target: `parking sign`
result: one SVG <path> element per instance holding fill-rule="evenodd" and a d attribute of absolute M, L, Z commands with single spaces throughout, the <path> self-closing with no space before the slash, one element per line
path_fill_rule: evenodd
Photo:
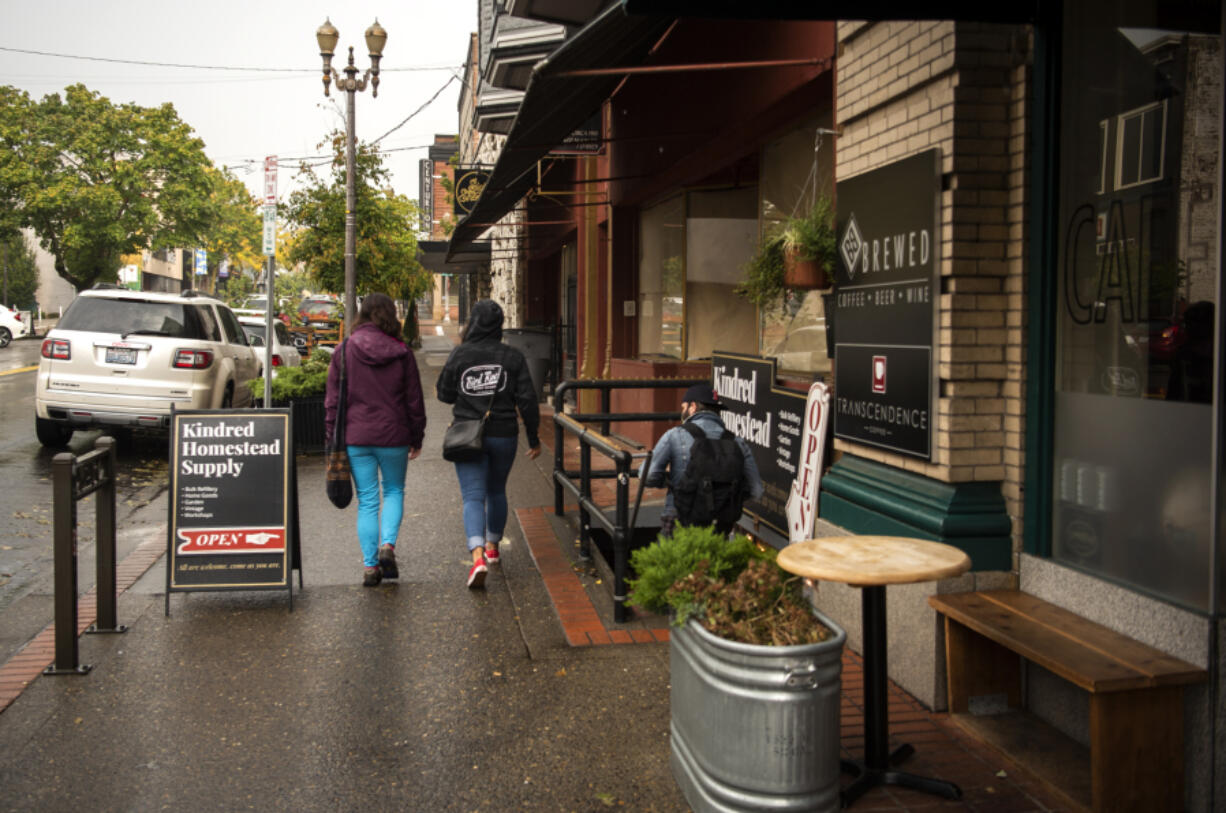
<path fill-rule="evenodd" d="M 276 205 L 265 205 L 264 209 L 263 232 L 263 253 L 267 256 L 273 256 L 275 252 L 276 228 Z"/>

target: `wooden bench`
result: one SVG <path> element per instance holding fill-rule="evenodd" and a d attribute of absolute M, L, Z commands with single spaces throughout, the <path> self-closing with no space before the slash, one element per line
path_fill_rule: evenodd
<path fill-rule="evenodd" d="M 929 604 L 944 616 L 949 709 L 951 713 L 968 712 L 970 698 L 988 695 L 1004 695 L 1010 707 L 1022 707 L 1021 658 L 1027 659 L 1090 692 L 1090 798 L 1093 811 L 1145 810 L 1150 811 L 1183 809 L 1184 752 L 1182 686 L 1207 681 L 1206 671 L 1035 597 L 1014 589 L 929 596 Z"/>

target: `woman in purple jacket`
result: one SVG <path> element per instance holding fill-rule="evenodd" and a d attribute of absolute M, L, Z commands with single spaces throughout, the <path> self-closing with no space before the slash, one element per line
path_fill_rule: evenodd
<path fill-rule="evenodd" d="M 338 347 L 329 370 L 325 403 L 327 439 L 331 439 L 336 421 L 339 381 L 337 356 L 344 354 L 346 389 L 345 439 L 358 502 L 357 533 L 364 560 L 364 586 L 377 586 L 383 578 L 398 578 L 395 549 L 402 516 L 407 461 L 420 455 L 426 418 L 419 374 L 413 353 L 400 339 L 401 331 L 392 299 L 377 292 L 364 298 L 351 335 Z M 382 482 L 382 512 L 380 516 L 380 478 Z"/>

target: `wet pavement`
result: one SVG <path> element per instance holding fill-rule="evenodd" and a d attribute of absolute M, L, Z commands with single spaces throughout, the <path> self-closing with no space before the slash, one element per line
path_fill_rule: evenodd
<path fill-rule="evenodd" d="M 16 670 L 46 659 L 48 630 L 0 668 L 0 808 L 16 810 L 401 810 L 686 811 L 669 767 L 669 652 L 658 623 L 622 628 L 612 623 L 607 588 L 595 572 L 574 562 L 572 518 L 553 517 L 552 456 L 518 459 L 507 489 L 512 509 L 502 564 L 493 568 L 482 592 L 464 588 L 467 560 L 454 469 L 439 454 L 449 409 L 433 399 L 433 382 L 454 337 L 427 332 L 420 354 L 429 422 L 422 456 L 410 463 L 398 556 L 401 578 L 372 589 L 361 587 L 362 566 L 354 533 L 355 508 L 339 511 L 324 499 L 322 458 L 299 457 L 304 590 L 295 592 L 292 613 L 284 592 L 175 592 L 165 615 L 166 493 L 135 512 L 120 529 L 121 549 L 129 551 L 118 615 L 128 633 L 80 638 L 81 661 L 94 666 L 86 676 L 32 678 L 13 689 Z M 873 790 L 855 806 L 860 810 L 1061 810 L 999 755 L 987 754 L 894 687 L 892 720 L 921 750 L 908 769 L 950 772 L 968 794 L 963 802 L 948 802 L 905 791 Z M 843 745 L 846 756 L 862 748 L 857 656 L 844 657 Z M 591 610 L 581 628 L 571 625 L 586 596 Z"/>

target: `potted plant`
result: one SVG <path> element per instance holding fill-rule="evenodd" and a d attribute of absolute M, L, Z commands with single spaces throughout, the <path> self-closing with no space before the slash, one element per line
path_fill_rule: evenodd
<path fill-rule="evenodd" d="M 784 261 L 784 285 L 789 288 L 826 289 L 833 283 L 836 258 L 837 242 L 834 226 L 834 212 L 829 198 L 820 195 L 809 210 L 801 215 L 792 217 L 785 221 L 781 230 Z"/>
<path fill-rule="evenodd" d="M 785 291 L 784 277 L 785 273 L 782 232 L 773 230 L 762 238 L 757 249 L 744 267 L 744 277 L 734 291 L 762 309 L 770 307 L 781 299 Z"/>
<path fill-rule="evenodd" d="M 829 289 L 833 283 L 837 246 L 832 205 L 828 197 L 819 196 L 813 206 L 803 214 L 793 216 L 769 228 L 762 238 L 756 250 L 744 267 L 744 278 L 734 290 L 760 308 L 766 308 L 778 302 L 788 289 Z"/>
<path fill-rule="evenodd" d="M 762 549 L 742 534 L 728 540 L 712 528 L 676 526 L 671 535 L 633 553 L 630 560 L 638 578 L 630 580 L 629 604 L 670 613 L 675 625 L 670 636 L 670 758 L 675 778 L 694 810 L 730 810 L 831 811 L 839 809 L 839 717 L 841 661 L 846 632 L 813 608 L 802 592 L 801 581 L 776 565 L 774 549 Z"/>
<path fill-rule="evenodd" d="M 319 347 L 297 367 L 278 368 L 272 382 L 272 407 L 290 407 L 296 452 L 320 452 L 324 451 L 326 385 L 331 353 L 327 348 Z M 264 378 L 258 378 L 251 382 L 254 403 L 262 405 L 264 394 Z"/>

